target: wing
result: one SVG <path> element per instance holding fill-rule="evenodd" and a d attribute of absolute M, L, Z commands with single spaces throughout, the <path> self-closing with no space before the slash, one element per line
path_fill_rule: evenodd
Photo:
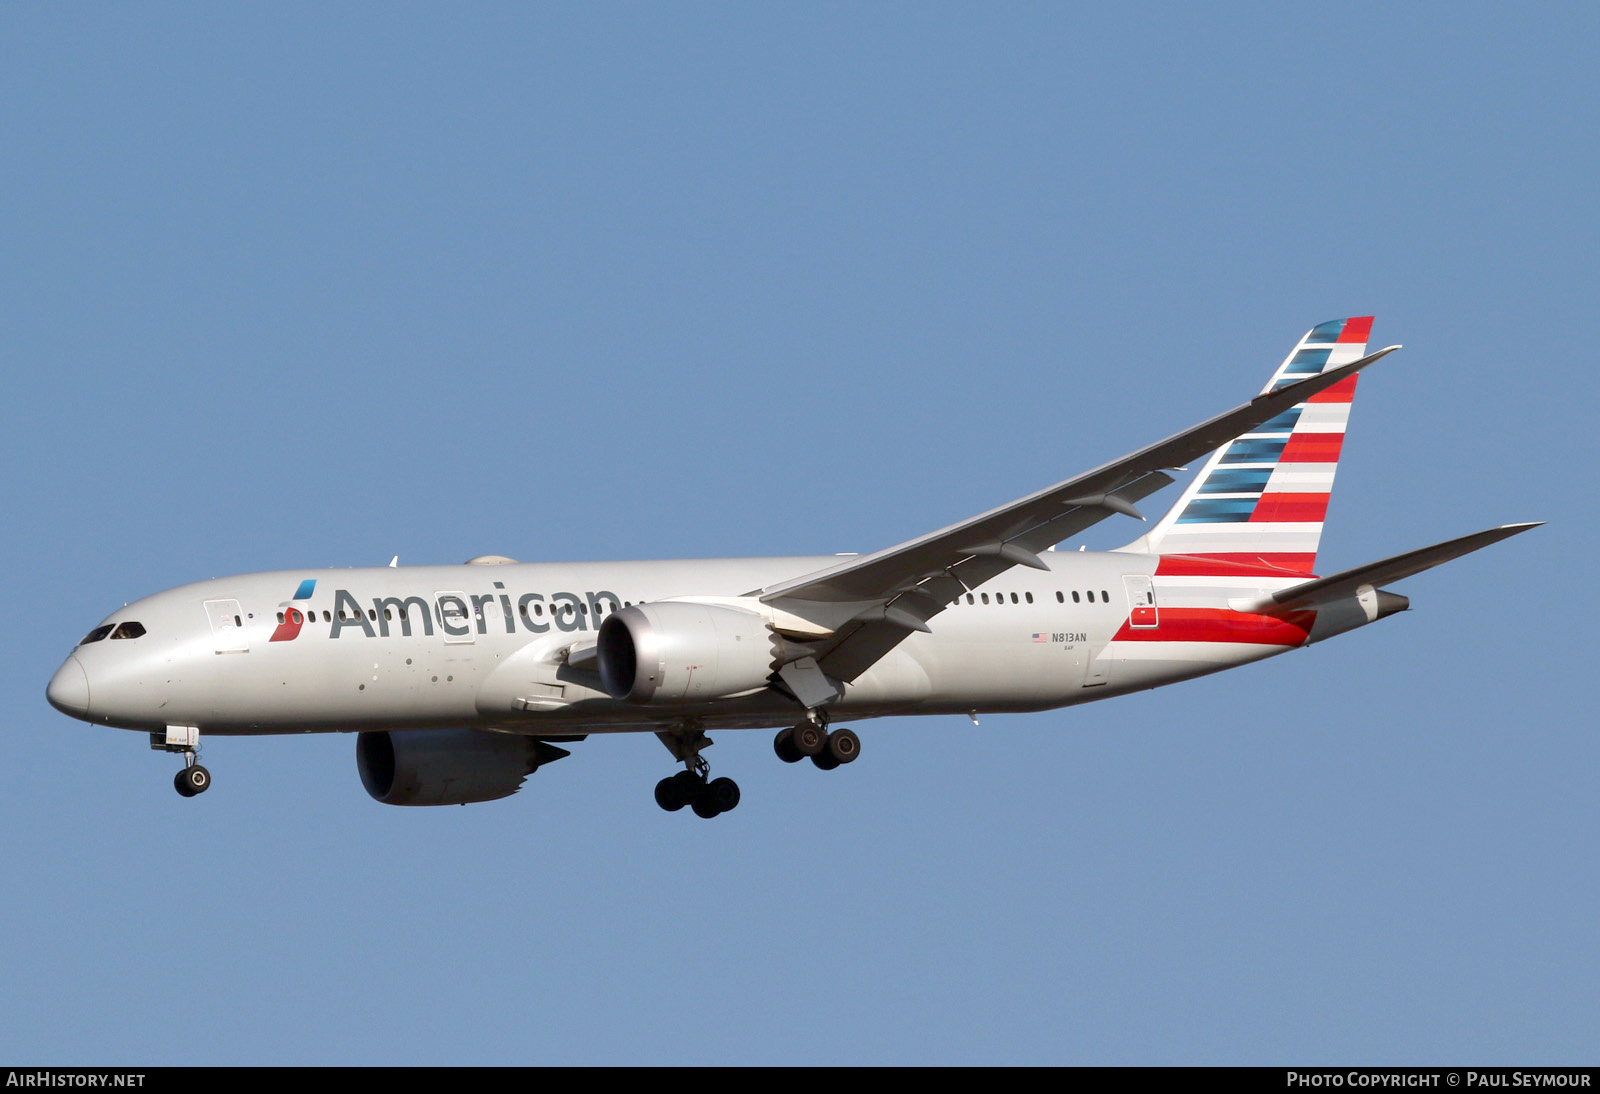
<path fill-rule="evenodd" d="M 1412 576 L 1538 526 L 1544 522 L 1529 522 L 1501 526 L 1401 554 L 1328 576 L 1300 583 L 1278 591 L 1250 606 L 1249 610 L 1271 612 L 1313 607 L 1353 594 L 1363 585 L 1378 586 Z"/>
<path fill-rule="evenodd" d="M 816 670 L 835 680 L 851 682 L 913 631 L 929 631 L 928 621 L 965 592 L 1018 565 L 1049 569 L 1038 553 L 1117 512 L 1140 517 L 1134 503 L 1173 481 L 1167 470 L 1193 461 L 1373 363 L 1400 346 L 1391 346 L 1338 368 L 1283 387 L 1121 459 L 946 528 L 749 594 L 813 625 L 821 637 L 794 650 L 807 652 L 779 675 L 809 707 L 834 692 L 818 684 Z"/>

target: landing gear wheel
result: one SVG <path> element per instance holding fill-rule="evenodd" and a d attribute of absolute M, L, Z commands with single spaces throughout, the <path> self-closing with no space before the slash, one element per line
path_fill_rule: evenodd
<path fill-rule="evenodd" d="M 175 781 L 175 786 L 181 796 L 192 797 L 204 792 L 210 786 L 211 782 L 208 770 L 202 766 L 195 764 L 185 768 L 179 772 Z"/>
<path fill-rule="evenodd" d="M 668 811 L 677 811 L 694 802 L 704 789 L 704 781 L 691 772 L 682 771 L 658 781 L 655 790 L 655 800 L 662 809 Z"/>
<path fill-rule="evenodd" d="M 795 763 L 805 758 L 804 754 L 800 751 L 794 740 L 794 727 L 789 727 L 780 730 L 774 741 L 774 749 L 778 757 L 785 763 Z"/>
<path fill-rule="evenodd" d="M 740 790 L 736 782 L 730 778 L 720 777 L 707 784 L 706 794 L 717 807 L 719 813 L 731 811 L 737 807 L 741 798 Z"/>
<path fill-rule="evenodd" d="M 826 753 L 840 764 L 847 764 L 853 761 L 860 755 L 860 740 L 853 731 L 846 729 L 837 729 L 828 734 Z"/>
<path fill-rule="evenodd" d="M 656 785 L 654 794 L 656 802 L 664 811 L 679 811 L 687 802 L 679 796 L 676 781 L 676 776 L 669 776 L 659 781 Z"/>
<path fill-rule="evenodd" d="M 824 751 L 827 741 L 827 733 L 822 727 L 805 721 L 791 729 L 791 741 L 801 756 L 816 757 Z"/>
<path fill-rule="evenodd" d="M 824 751 L 811 757 L 813 764 L 818 768 L 825 771 L 832 770 L 840 766 L 841 761 L 835 758 L 828 751 Z"/>

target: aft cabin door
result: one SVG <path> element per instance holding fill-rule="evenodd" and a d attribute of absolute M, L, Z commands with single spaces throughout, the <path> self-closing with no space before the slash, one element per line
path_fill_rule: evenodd
<path fill-rule="evenodd" d="M 1147 629 L 1157 627 L 1159 622 L 1158 610 L 1151 577 L 1140 575 L 1124 575 L 1123 579 L 1130 608 L 1129 625 L 1135 629 Z"/>
<path fill-rule="evenodd" d="M 219 654 L 249 651 L 249 645 L 240 605 L 237 600 L 214 600 L 203 602 L 213 635 L 215 652 Z"/>

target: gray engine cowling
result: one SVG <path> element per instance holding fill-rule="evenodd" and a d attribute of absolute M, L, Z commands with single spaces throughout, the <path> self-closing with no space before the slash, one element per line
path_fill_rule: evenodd
<path fill-rule="evenodd" d="M 467 730 L 364 731 L 357 736 L 357 761 L 361 780 L 369 795 L 384 804 L 421 806 L 463 804 L 494 800 L 515 794 L 527 777 L 542 763 L 567 753 L 523 736 Z"/>
<path fill-rule="evenodd" d="M 602 684 L 612 697 L 630 702 L 655 704 L 693 702 L 740 695 L 765 687 L 776 665 L 779 642 L 764 618 L 752 612 L 716 604 L 669 601 L 635 605 L 605 618 L 598 633 L 596 656 Z"/>

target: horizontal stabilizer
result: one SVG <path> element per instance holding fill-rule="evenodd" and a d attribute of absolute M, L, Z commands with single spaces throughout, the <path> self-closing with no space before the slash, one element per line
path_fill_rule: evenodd
<path fill-rule="evenodd" d="M 1541 525 L 1542 521 L 1501 526 L 1418 549 L 1283 589 L 1257 602 L 1250 610 L 1267 612 L 1311 607 L 1354 594 L 1363 586 L 1375 587 L 1411 576 Z"/>

